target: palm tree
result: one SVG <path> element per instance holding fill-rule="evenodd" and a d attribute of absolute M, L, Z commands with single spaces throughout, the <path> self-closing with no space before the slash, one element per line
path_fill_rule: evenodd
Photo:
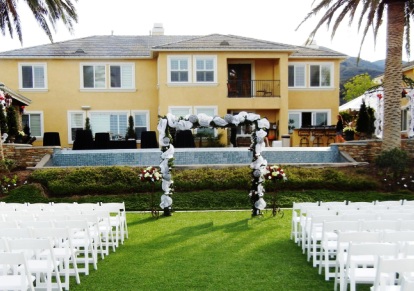
<path fill-rule="evenodd" d="M 401 113 L 400 109 L 403 41 L 405 28 L 406 50 L 408 56 L 410 52 L 410 23 L 411 19 L 414 15 L 414 0 L 320 0 L 319 4 L 317 4 L 299 25 L 298 28 L 308 19 L 322 10 L 326 8 L 326 13 L 319 21 L 317 25 L 311 33 L 307 42 L 311 42 L 321 25 L 325 23 L 329 26 L 335 17 L 331 37 L 333 38 L 338 27 L 347 15 L 349 15 L 349 24 L 352 24 L 358 8 L 362 9 L 358 23 L 358 29 L 365 23 L 363 31 L 363 35 L 360 47 L 360 52 L 369 28 L 372 27 L 374 33 L 374 37 L 376 37 L 386 12 L 386 21 L 387 25 L 386 38 L 387 41 L 385 70 L 384 77 L 384 125 L 382 151 L 390 150 L 401 146 L 400 128 Z"/>
<path fill-rule="evenodd" d="M 48 36 L 51 42 L 54 42 L 50 28 L 50 24 L 54 29 L 57 21 L 61 20 L 71 32 L 73 29 L 73 22 L 77 23 L 77 13 L 72 0 L 24 0 L 32 12 L 36 20 L 40 26 Z M 17 6 L 18 0 L 0 0 L 0 28 L 4 37 L 7 28 L 12 38 L 15 30 L 21 43 L 23 43 L 22 30 L 19 14 L 17 10 Z"/>

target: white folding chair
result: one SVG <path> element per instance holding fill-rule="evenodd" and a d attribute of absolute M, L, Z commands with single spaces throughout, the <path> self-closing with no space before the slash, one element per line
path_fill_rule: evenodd
<path fill-rule="evenodd" d="M 32 236 L 31 232 L 29 228 L 19 228 L 16 227 L 12 228 L 1 228 L 0 231 L 0 237 L 5 238 L 31 238 Z"/>
<path fill-rule="evenodd" d="M 325 202 L 321 201 L 320 204 L 320 206 L 328 207 L 339 206 L 347 205 L 347 201 L 345 200 L 343 201 L 333 201 Z"/>
<path fill-rule="evenodd" d="M 101 203 L 101 209 L 108 210 L 111 214 L 111 225 L 114 227 L 118 227 L 120 232 L 120 237 L 116 236 L 118 237 L 116 239 L 121 241 L 121 244 L 123 244 L 125 239 L 128 238 L 128 231 L 126 215 L 125 204 L 124 202 L 115 202 L 111 203 Z"/>
<path fill-rule="evenodd" d="M 112 247 L 112 251 L 115 252 L 116 251 L 116 247 L 118 247 L 118 240 L 114 239 L 119 236 L 119 228 L 120 224 L 115 224 L 117 225 L 113 227 L 111 224 L 111 217 L 109 212 L 105 210 L 96 210 L 93 212 L 97 215 L 98 221 L 98 228 L 101 240 L 102 247 L 104 244 L 105 246 L 105 255 L 109 255 L 109 247 L 111 246 Z"/>
<path fill-rule="evenodd" d="M 307 236 L 310 231 L 311 226 L 311 222 L 312 216 L 319 215 L 319 216 L 324 215 L 336 215 L 336 211 L 329 210 L 325 208 L 318 206 L 317 208 L 313 207 L 309 207 L 301 208 L 300 221 L 300 228 L 301 242 L 302 252 L 305 254 L 308 247 L 308 236 Z"/>
<path fill-rule="evenodd" d="M 414 220 L 412 219 L 408 220 L 402 220 L 400 224 L 400 230 L 413 230 L 414 232 Z"/>
<path fill-rule="evenodd" d="M 0 264 L 4 270 L 10 270 L 7 272 L 5 272 L 0 275 L 0 290 L 28 290 L 35 291 L 33 283 L 35 279 L 35 277 L 31 275 L 28 269 L 28 265 L 24 253 L 17 253 L 5 252 L 0 254 Z"/>
<path fill-rule="evenodd" d="M 341 232 L 338 234 L 337 245 L 337 249 L 335 269 L 335 281 L 334 290 L 336 291 L 339 283 L 340 290 L 344 290 L 345 282 L 345 270 L 347 258 L 347 253 L 349 246 L 350 242 L 359 243 L 379 243 L 381 238 L 381 232 L 363 232 L 359 231 L 357 232 Z"/>
<path fill-rule="evenodd" d="M 411 278 L 403 277 L 402 279 L 401 286 L 401 290 L 399 291 L 410 291 L 414 290 L 414 278 L 410 277 Z"/>
<path fill-rule="evenodd" d="M 400 230 L 401 221 L 399 220 L 363 220 L 361 223 L 361 230 L 366 231 L 395 231 Z"/>
<path fill-rule="evenodd" d="M 402 289 L 402 280 L 406 275 L 410 276 L 410 273 L 414 273 L 414 259 L 399 258 L 391 259 L 384 258 L 380 257 L 377 270 L 375 279 L 374 284 L 370 289 L 372 291 L 398 291 Z"/>
<path fill-rule="evenodd" d="M 17 221 L 1 221 L 0 219 L 0 229 L 3 228 L 17 228 L 18 226 L 18 225 Z"/>
<path fill-rule="evenodd" d="M 309 230 L 306 234 L 307 238 L 307 257 L 308 261 L 312 260 L 314 268 L 319 264 L 320 248 L 320 244 L 322 237 L 323 223 L 327 221 L 336 221 L 341 219 L 333 212 L 329 215 L 323 215 L 315 214 L 311 215 L 311 219 L 310 223 L 311 225 Z"/>
<path fill-rule="evenodd" d="M 403 204 L 403 200 L 399 200 L 393 201 L 394 200 L 388 201 L 380 201 L 376 200 L 375 203 L 376 207 L 377 205 L 394 206 L 401 206 Z"/>
<path fill-rule="evenodd" d="M 299 246 L 300 242 L 300 234 L 299 230 L 300 224 L 300 209 L 303 207 L 307 207 L 311 206 L 315 207 L 319 206 L 319 202 L 293 202 L 292 210 L 291 229 L 291 239 L 294 239 L 294 242 L 298 244 Z"/>
<path fill-rule="evenodd" d="M 384 242 L 396 243 L 400 243 L 403 246 L 405 243 L 410 242 L 414 242 L 414 231 L 383 231 L 381 240 Z"/>
<path fill-rule="evenodd" d="M 336 256 L 338 244 L 338 234 L 344 232 L 357 232 L 359 229 L 359 221 L 348 221 L 339 220 L 335 221 L 324 221 L 323 226 L 322 233 L 322 237 L 320 245 L 320 253 L 319 274 L 321 274 L 323 267 L 325 271 L 325 279 L 327 282 L 330 278 L 335 276 L 335 272 L 330 272 L 330 268 L 335 266 L 336 260 Z"/>
<path fill-rule="evenodd" d="M 384 220 L 405 220 L 412 219 L 413 215 L 414 214 L 409 213 L 393 212 L 388 212 L 386 211 L 379 214 L 379 219 Z"/>
<path fill-rule="evenodd" d="M 414 200 L 410 200 L 404 199 L 402 203 L 404 205 L 414 205 Z"/>
<path fill-rule="evenodd" d="M 103 260 L 106 253 L 102 243 L 101 233 L 99 229 L 99 219 L 98 214 L 94 211 L 89 211 L 91 212 L 80 214 L 74 215 L 70 218 L 73 220 L 85 220 L 87 223 L 89 227 L 89 234 L 93 242 L 93 248 L 102 255 L 100 256 Z M 109 246 L 109 241 L 108 244 Z"/>
<path fill-rule="evenodd" d="M 350 284 L 350 291 L 356 291 L 356 284 L 373 284 L 376 277 L 378 258 L 382 256 L 389 258 L 397 258 L 399 249 L 398 244 L 392 243 L 358 243 L 358 244 L 351 242 L 349 245 L 345 272 L 346 286 Z"/>
<path fill-rule="evenodd" d="M 80 279 L 77 264 L 77 257 L 79 252 L 73 245 L 72 239 L 70 231 L 66 228 L 32 228 L 32 233 L 34 238 L 47 238 L 51 240 L 53 244 L 53 249 L 55 257 L 61 263 L 59 264 L 60 270 L 59 268 L 60 273 L 64 275 L 65 279 L 62 283 L 62 286 L 66 289 L 64 290 L 69 290 L 70 279 L 70 275 L 74 275 L 76 279 L 77 284 L 80 284 Z M 46 251 L 40 253 L 40 257 L 46 256 L 50 255 L 48 250 L 44 250 Z"/>
<path fill-rule="evenodd" d="M 33 238 L 29 239 L 9 239 L 8 241 L 11 252 L 17 252 L 22 251 L 25 253 L 27 262 L 27 267 L 30 273 L 34 273 L 36 278 L 36 288 L 46 288 L 46 290 L 50 291 L 54 288 L 58 287 L 58 290 L 62 290 L 61 280 L 58 267 L 59 263 L 55 257 L 53 248 L 50 239 L 35 239 Z M 48 256 L 41 255 L 44 251 L 48 251 Z M 55 282 L 51 281 L 54 276 Z"/>
<path fill-rule="evenodd" d="M 85 220 L 67 220 L 63 221 L 55 221 L 54 223 L 55 227 L 67 228 L 71 231 L 72 239 L 73 246 L 80 251 L 83 255 L 82 257 L 78 257 L 78 263 L 84 263 L 84 268 L 78 268 L 78 271 L 87 275 L 89 274 L 89 264 L 92 263 L 95 270 L 97 269 L 97 249 L 94 240 L 90 234 L 88 222 Z"/>
<path fill-rule="evenodd" d="M 375 202 L 376 201 L 368 202 L 354 202 L 348 201 L 348 206 L 352 206 L 352 208 L 361 209 L 366 209 L 371 207 L 374 206 Z"/>
<path fill-rule="evenodd" d="M 19 226 L 22 228 L 34 228 L 32 227 L 39 228 L 49 228 L 53 227 L 53 225 L 52 221 L 46 220 L 44 221 L 24 221 L 20 222 Z"/>

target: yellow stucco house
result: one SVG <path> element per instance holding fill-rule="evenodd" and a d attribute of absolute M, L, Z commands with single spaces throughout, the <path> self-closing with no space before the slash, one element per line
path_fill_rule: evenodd
<path fill-rule="evenodd" d="M 141 131 L 148 130 L 156 131 L 159 116 L 169 112 L 177 116 L 202 113 L 221 116 L 229 113 L 236 114 L 241 111 L 253 112 L 268 118 L 271 123 L 278 126 L 279 137 L 288 132 L 288 121 L 293 119 L 295 128 L 305 125 L 335 124 L 339 101 L 340 62 L 348 56 L 323 47 L 311 46 L 296 46 L 231 35 L 214 34 L 202 36 L 164 35 L 162 27 L 158 26 L 148 36 L 94 36 L 0 53 L 0 81 L 32 100 L 23 117 L 23 123 L 30 126 L 32 134 L 38 138 L 35 144 L 41 145 L 44 132 L 59 132 L 62 146 L 72 147 L 76 130 L 84 128 L 86 116 L 90 118 L 93 132 L 109 132 L 114 136 L 125 136 L 129 115 L 133 116 L 138 139 Z M 223 130 L 226 141 L 227 131 Z M 239 134 L 243 134 L 243 129 L 239 129 Z M 268 135 L 274 138 L 275 132 Z"/>

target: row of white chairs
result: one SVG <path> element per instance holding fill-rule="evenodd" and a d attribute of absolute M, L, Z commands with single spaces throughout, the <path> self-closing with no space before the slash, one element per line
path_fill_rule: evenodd
<path fill-rule="evenodd" d="M 80 280 L 78 266 L 78 258 L 79 250 L 74 247 L 70 232 L 67 228 L 60 228 L 38 229 L 35 228 L 31 229 L 20 229 L 22 234 L 17 236 L 12 234 L 4 236 L 0 239 L 0 289 L 3 290 L 64 290 L 69 290 L 70 276 L 75 275 L 77 284 L 80 284 Z"/>
<path fill-rule="evenodd" d="M 111 225 L 116 229 L 116 234 L 115 232 L 117 247 L 119 241 L 122 245 L 127 237 L 128 239 L 128 229 L 126 217 L 125 202 L 115 203 L 38 203 L 33 204 L 27 203 L 6 203 L 2 202 L 0 205 L 0 221 L 14 220 L 16 218 L 22 220 L 31 220 L 31 214 L 36 219 L 44 220 L 48 216 L 57 218 L 59 216 L 65 215 L 70 216 L 100 211 L 109 213 Z"/>
<path fill-rule="evenodd" d="M 401 258 L 414 258 L 414 230 L 408 231 L 389 230 L 394 228 L 399 221 L 375 221 L 374 226 L 367 220 L 368 230 L 361 230 L 360 225 L 363 221 L 328 221 L 322 221 L 321 233 L 322 236 L 319 242 L 312 242 L 312 256 L 315 267 L 319 266 L 319 275 L 325 268 L 325 280 L 335 277 L 335 291 L 339 283 L 341 291 L 347 290 L 347 284 L 351 284 L 351 290 L 355 290 L 356 283 L 373 283 L 375 278 L 372 259 L 369 264 L 370 276 L 364 275 L 367 278 L 363 279 L 354 274 L 362 272 L 359 265 L 351 266 L 347 265 L 350 254 L 349 247 L 351 243 L 361 243 L 365 244 L 369 243 L 384 244 L 394 243 L 396 246 L 396 257 Z M 375 251 L 375 245 L 366 248 L 370 250 L 364 253 L 364 255 L 360 254 L 363 258 L 368 256 L 372 258 L 375 254 L 370 253 L 371 248 Z M 380 222 L 386 225 L 383 227 L 377 222 Z M 335 271 L 331 272 L 333 267 L 335 267 Z"/>
<path fill-rule="evenodd" d="M 69 290 L 69 276 L 76 276 L 77 283 L 80 283 L 79 273 L 89 274 L 91 264 L 96 271 L 99 254 L 101 255 L 101 259 L 110 254 L 109 242 L 115 240 L 111 235 L 111 227 L 108 221 L 104 224 L 95 213 L 90 214 L 83 214 L 78 217 L 73 217 L 69 220 L 63 219 L 32 221 L 20 221 L 17 227 L 7 227 L 4 224 L 0 229 L 0 238 L 6 238 L 11 240 L 22 239 L 34 239 L 45 238 L 52 239 L 53 243 L 53 251 L 60 250 L 56 257 L 59 261 L 59 268 L 64 268 L 62 272 L 65 277 L 65 281 L 61 284 L 65 290 Z M 112 250 L 115 251 L 115 245 L 112 243 Z M 10 248 L 15 245 L 12 244 L 8 246 Z M 42 286 L 39 282 L 36 286 Z M 9 250 L 4 247 L 3 251 Z M 0 279 L 0 290 L 2 290 Z M 78 268 L 78 263 L 82 264 Z M 29 271 L 31 269 L 29 264 Z"/>
<path fill-rule="evenodd" d="M 412 289 L 404 289 L 401 287 L 405 281 L 410 282 L 414 280 L 414 243 L 405 243 L 403 251 L 400 248 L 400 244 L 394 243 L 370 241 L 371 240 L 363 241 L 355 239 L 347 242 L 342 246 L 337 255 L 335 270 L 335 283 L 334 290 L 336 291 L 339 285 L 340 291 L 346 291 L 350 285 L 350 291 L 355 291 L 357 284 L 372 284 L 371 290 L 379 291 L 392 290 L 414 290 Z M 390 260 L 394 260 L 394 265 L 385 265 L 385 261 Z M 404 288 L 408 288 L 408 284 L 404 284 Z"/>
<path fill-rule="evenodd" d="M 327 215 L 334 214 L 351 217 L 360 216 L 361 218 L 365 215 L 367 219 L 395 219 L 399 218 L 404 219 L 414 219 L 414 206 L 408 204 L 402 205 L 397 201 L 383 201 L 381 205 L 367 202 L 357 202 L 351 203 L 344 201 L 339 202 L 330 202 L 322 203 L 320 202 L 294 203 L 292 211 L 291 232 L 291 238 L 299 245 L 301 245 L 304 239 L 302 235 L 307 222 L 309 222 L 310 214 L 319 213 L 319 215 Z"/>
<path fill-rule="evenodd" d="M 345 202 L 321 203 L 316 204 L 304 203 L 302 208 L 298 205 L 293 211 L 297 216 L 294 222 L 292 214 L 292 230 L 291 235 L 307 255 L 308 260 L 312 259 L 314 267 L 318 267 L 320 275 L 325 269 L 325 280 L 335 277 L 335 291 L 339 285 L 341 291 L 347 290 L 347 285 L 351 285 L 350 290 L 356 290 L 356 285 L 360 283 L 374 284 L 371 290 L 375 291 L 386 290 L 412 290 L 412 284 L 414 272 L 413 268 L 409 269 L 414 263 L 414 228 L 413 207 L 408 203 L 404 204 L 392 201 L 386 205 L 381 205 L 373 203 L 361 203 L 356 207 Z M 383 270 L 379 268 L 378 260 L 384 256 L 379 252 L 383 245 L 394 244 L 395 254 L 389 258 L 401 260 L 397 263 L 393 263 L 401 268 L 389 271 L 388 278 L 394 278 L 394 272 L 399 274 L 395 280 L 384 280 Z M 361 248 L 368 251 L 361 251 L 360 257 L 354 259 L 357 243 L 362 244 Z M 298 227 L 296 234 L 294 227 L 295 223 Z M 350 254 L 350 245 L 353 245 L 353 250 Z M 352 253 L 353 259 L 348 259 Z M 384 266 L 388 261 L 381 264 Z"/>

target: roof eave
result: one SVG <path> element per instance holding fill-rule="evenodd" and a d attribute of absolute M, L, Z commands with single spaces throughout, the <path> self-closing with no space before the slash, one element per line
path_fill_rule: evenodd
<path fill-rule="evenodd" d="M 13 99 L 15 99 L 20 102 L 26 106 L 28 106 L 32 101 L 28 98 L 20 94 L 15 92 L 4 85 L 5 84 L 0 83 L 0 89 L 7 93 L 11 95 Z"/>

